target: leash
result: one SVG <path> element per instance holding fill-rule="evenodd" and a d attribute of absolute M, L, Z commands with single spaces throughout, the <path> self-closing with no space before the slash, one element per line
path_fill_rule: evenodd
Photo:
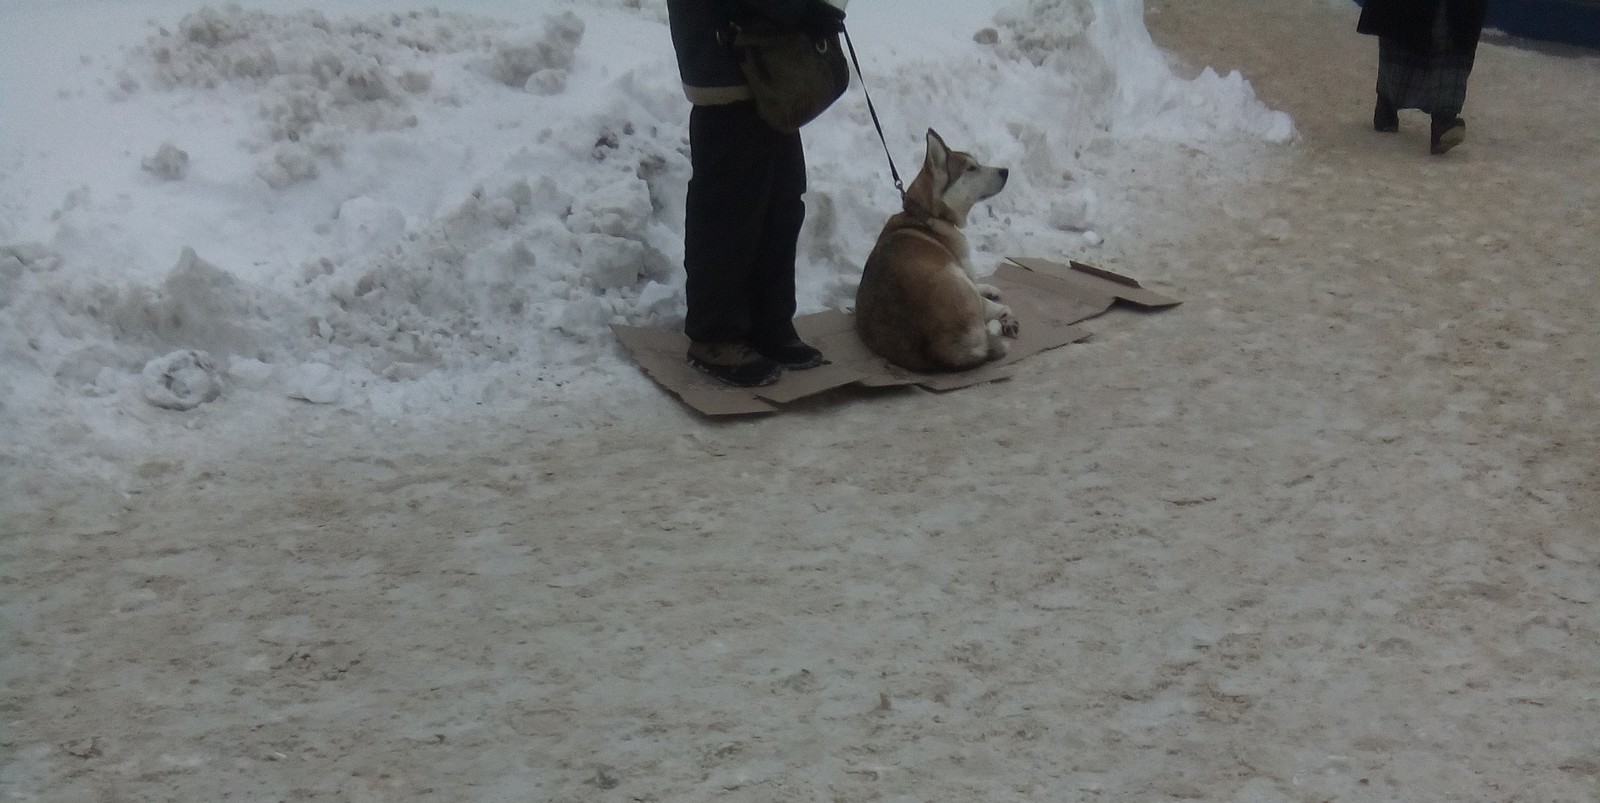
<path fill-rule="evenodd" d="M 905 195 L 904 185 L 894 163 L 881 123 L 866 87 L 866 83 L 860 67 L 856 52 L 848 32 L 841 23 L 840 28 L 845 40 L 851 61 L 860 80 L 863 93 L 866 99 L 870 115 L 884 148 L 895 186 L 903 201 Z"/>

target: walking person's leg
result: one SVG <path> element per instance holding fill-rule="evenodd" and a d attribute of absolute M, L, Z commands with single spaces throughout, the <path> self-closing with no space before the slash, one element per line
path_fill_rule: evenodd
<path fill-rule="evenodd" d="M 1399 128 L 1398 110 L 1394 103 L 1385 93 L 1381 85 L 1377 92 L 1377 98 L 1373 118 L 1373 126 L 1375 131 L 1387 133 L 1398 132 Z"/>
<path fill-rule="evenodd" d="M 1373 120 L 1374 130 L 1387 133 L 1399 131 L 1398 111 L 1403 108 L 1415 108 L 1419 102 L 1416 89 L 1427 69 L 1427 54 L 1416 49 L 1397 36 L 1379 36 L 1379 61 L 1376 88 L 1376 101 Z"/>
<path fill-rule="evenodd" d="M 1429 67 L 1430 135 L 1430 153 L 1437 155 L 1443 154 L 1465 141 L 1466 125 L 1460 114 L 1464 106 L 1467 84 L 1474 63 L 1477 40 L 1475 35 L 1465 42 L 1457 33 L 1454 15 L 1460 13 L 1453 3 L 1441 0 L 1435 17 L 1432 38 L 1433 51 Z"/>

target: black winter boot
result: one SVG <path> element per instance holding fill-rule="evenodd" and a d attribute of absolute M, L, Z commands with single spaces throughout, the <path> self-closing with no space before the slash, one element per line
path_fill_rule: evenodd
<path fill-rule="evenodd" d="M 1373 118 L 1373 126 L 1375 131 L 1387 133 L 1397 132 L 1399 128 L 1399 122 L 1397 110 L 1392 102 L 1381 93 L 1377 97 Z"/>
<path fill-rule="evenodd" d="M 1436 114 L 1432 115 L 1430 153 L 1436 155 L 1444 154 L 1464 141 L 1466 134 L 1466 125 L 1463 119 L 1454 114 Z"/>
<path fill-rule="evenodd" d="M 776 345 L 754 344 L 753 349 L 761 355 L 777 363 L 787 370 L 804 370 L 818 367 L 828 363 L 821 351 L 807 344 L 798 338 Z"/>
<path fill-rule="evenodd" d="M 688 359 L 695 367 L 723 383 L 738 387 L 755 387 L 773 384 L 781 377 L 782 367 L 776 362 L 741 344 L 691 342 L 688 352 Z"/>

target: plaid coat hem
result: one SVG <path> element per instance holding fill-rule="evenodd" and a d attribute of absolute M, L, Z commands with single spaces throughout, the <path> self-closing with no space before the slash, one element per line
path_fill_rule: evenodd
<path fill-rule="evenodd" d="M 1389 99 L 1397 109 L 1418 109 L 1428 114 L 1457 115 L 1464 105 L 1468 80 L 1474 63 L 1476 41 L 1469 47 L 1463 47 L 1452 41 L 1444 4 L 1441 4 L 1435 19 L 1432 47 L 1421 51 L 1398 37 L 1382 36 L 1379 41 L 1379 62 L 1377 93 Z"/>

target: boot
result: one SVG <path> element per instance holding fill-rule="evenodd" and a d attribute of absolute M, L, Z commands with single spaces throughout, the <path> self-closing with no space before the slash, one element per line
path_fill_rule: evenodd
<path fill-rule="evenodd" d="M 1375 131 L 1387 133 L 1397 132 L 1399 128 L 1399 122 L 1397 110 L 1394 105 L 1387 97 L 1380 93 L 1377 97 L 1373 118 L 1373 126 Z"/>
<path fill-rule="evenodd" d="M 819 350 L 807 344 L 797 337 L 787 342 L 776 345 L 755 344 L 752 348 L 762 356 L 775 362 L 787 370 L 805 370 L 821 366 L 828 362 Z"/>
<path fill-rule="evenodd" d="M 1442 155 L 1463 142 L 1466 134 L 1466 126 L 1464 120 L 1455 114 L 1433 114 L 1431 124 L 1431 133 L 1430 154 Z"/>
<path fill-rule="evenodd" d="M 742 344 L 725 343 L 692 342 L 688 350 L 688 361 L 701 371 L 726 384 L 738 387 L 755 387 L 773 384 L 780 378 L 783 370 L 781 365 Z"/>

